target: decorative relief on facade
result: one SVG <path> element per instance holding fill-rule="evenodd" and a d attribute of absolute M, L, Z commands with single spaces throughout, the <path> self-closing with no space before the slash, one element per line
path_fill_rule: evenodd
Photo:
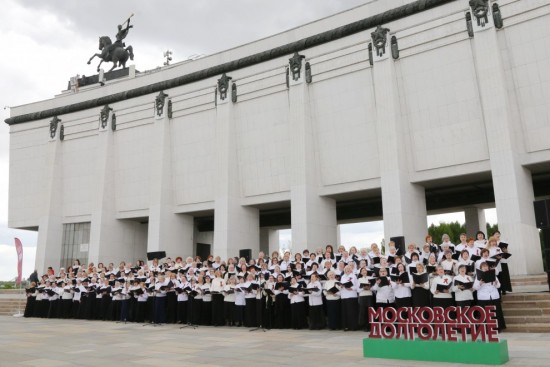
<path fill-rule="evenodd" d="M 466 19 L 467 31 L 470 38 L 473 38 L 474 36 L 474 32 L 471 18 L 471 14 L 472 13 L 468 12 L 466 14 Z"/>
<path fill-rule="evenodd" d="M 488 17 L 489 7 L 488 0 L 469 0 L 469 4 L 475 17 L 477 21 L 477 25 L 480 27 L 484 27 L 489 21 Z"/>
<path fill-rule="evenodd" d="M 237 86 L 235 82 L 232 83 L 231 98 L 232 102 L 235 103 L 237 102 Z"/>
<path fill-rule="evenodd" d="M 60 119 L 56 116 L 54 116 L 50 123 L 50 136 L 53 140 L 55 138 L 56 132 L 59 124 L 62 120 Z"/>
<path fill-rule="evenodd" d="M 223 72 L 222 76 L 218 80 L 218 86 L 219 96 L 221 100 L 225 100 L 227 96 L 227 92 L 229 88 L 229 82 L 232 78 L 224 73 Z"/>
<path fill-rule="evenodd" d="M 297 82 L 300 78 L 302 65 L 302 60 L 306 57 L 303 55 L 299 55 L 296 51 L 293 56 L 289 60 L 289 65 L 290 71 L 292 74 L 292 79 Z"/>
<path fill-rule="evenodd" d="M 168 94 L 166 94 L 162 91 L 161 90 L 159 94 L 155 99 L 155 107 L 157 116 L 162 116 L 164 108 L 165 103 L 166 101 L 166 96 L 167 98 Z"/>
<path fill-rule="evenodd" d="M 492 8 L 493 18 L 494 24 L 497 29 L 501 29 L 503 26 L 503 21 L 501 12 L 498 4 L 497 3 L 493 3 Z"/>
<path fill-rule="evenodd" d="M 389 28 L 385 28 L 379 25 L 378 25 L 376 29 L 371 33 L 371 37 L 373 42 L 373 44 L 376 49 L 377 56 L 380 57 L 384 55 L 385 54 L 385 50 L 387 39 L 387 34 L 390 30 Z"/>
<path fill-rule="evenodd" d="M 167 113 L 169 119 L 171 119 L 173 115 L 172 106 L 172 101 L 170 100 L 168 100 Z"/>
<path fill-rule="evenodd" d="M 116 115 L 114 112 L 112 115 L 111 121 L 111 125 L 112 131 L 116 131 Z"/>
<path fill-rule="evenodd" d="M 64 127 L 65 126 L 61 125 L 60 130 L 60 140 L 63 141 L 64 139 Z"/>
<path fill-rule="evenodd" d="M 391 52 L 393 59 L 398 59 L 399 57 L 399 50 L 396 36 L 395 35 L 391 37 L 390 45 L 391 47 Z"/>
<path fill-rule="evenodd" d="M 312 81 L 312 75 L 311 66 L 309 62 L 306 62 L 305 67 L 305 79 L 307 84 L 310 84 Z"/>
<path fill-rule="evenodd" d="M 112 110 L 112 108 L 108 106 L 110 105 L 105 105 L 101 111 L 100 112 L 100 116 L 101 128 L 104 129 L 106 128 L 109 118 L 109 115 Z"/>
<path fill-rule="evenodd" d="M 372 43 L 369 43 L 368 45 L 368 49 L 369 63 L 372 67 L 374 62 L 373 60 Z"/>

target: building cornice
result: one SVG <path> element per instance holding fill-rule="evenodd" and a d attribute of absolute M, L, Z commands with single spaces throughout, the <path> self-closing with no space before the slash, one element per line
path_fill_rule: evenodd
<path fill-rule="evenodd" d="M 103 106 L 149 94 L 155 93 L 213 77 L 218 77 L 223 74 L 281 57 L 287 56 L 307 49 L 333 41 L 394 21 L 401 19 L 456 0 L 419 0 L 409 4 L 398 7 L 364 19 L 290 43 L 232 61 L 174 78 L 129 90 L 64 106 L 16 116 L 5 119 L 6 124 L 13 125 L 57 116 Z"/>

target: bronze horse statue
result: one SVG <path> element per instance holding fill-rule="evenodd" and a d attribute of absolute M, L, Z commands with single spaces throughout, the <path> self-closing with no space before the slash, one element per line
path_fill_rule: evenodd
<path fill-rule="evenodd" d="M 97 71 L 100 72 L 100 65 L 104 62 L 112 62 L 113 64 L 112 68 L 108 71 L 111 71 L 118 66 L 126 67 L 126 63 L 128 59 L 133 60 L 134 56 L 132 46 L 125 47 L 125 44 L 120 42 L 116 42 L 113 44 L 109 36 L 104 36 L 99 38 L 99 49 L 102 53 L 96 53 L 88 60 L 87 64 L 91 64 L 92 59 L 97 56 L 101 59 L 100 63 L 98 64 Z"/>

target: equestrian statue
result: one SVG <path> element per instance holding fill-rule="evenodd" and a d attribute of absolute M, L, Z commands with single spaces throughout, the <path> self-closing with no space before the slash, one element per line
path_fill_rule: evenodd
<path fill-rule="evenodd" d="M 118 31 L 116 35 L 116 40 L 113 44 L 109 36 L 104 36 L 99 38 L 99 49 L 102 53 L 96 53 L 88 60 L 87 64 L 91 64 L 92 59 L 97 56 L 101 59 L 101 60 L 97 67 L 97 71 L 100 72 L 100 65 L 104 62 L 112 62 L 114 66 L 108 71 L 111 71 L 118 66 L 126 67 L 126 63 L 128 59 L 132 60 L 134 59 L 133 48 L 129 44 L 128 48 L 123 41 L 129 33 L 129 29 L 134 27 L 130 23 L 130 19 L 135 14 L 131 14 L 129 18 L 125 22 L 118 26 Z"/>

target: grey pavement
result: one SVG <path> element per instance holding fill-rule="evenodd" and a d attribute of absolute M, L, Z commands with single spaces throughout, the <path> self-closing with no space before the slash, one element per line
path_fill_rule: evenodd
<path fill-rule="evenodd" d="M 247 366 L 251 363 L 260 366 L 404 366 L 458 366 L 462 364 L 372 359 L 362 357 L 362 341 L 367 332 L 271 330 L 265 332 L 233 327 L 200 327 L 195 330 L 189 328 L 181 329 L 176 324 L 157 327 L 98 321 L 30 319 L 0 316 L 0 367 L 19 366 L 92 366 L 107 365 L 126 366 L 176 366 L 172 363 L 184 366 Z M 505 366 L 548 366 L 550 359 L 550 334 L 502 333 L 501 338 L 509 340 L 510 360 Z"/>

